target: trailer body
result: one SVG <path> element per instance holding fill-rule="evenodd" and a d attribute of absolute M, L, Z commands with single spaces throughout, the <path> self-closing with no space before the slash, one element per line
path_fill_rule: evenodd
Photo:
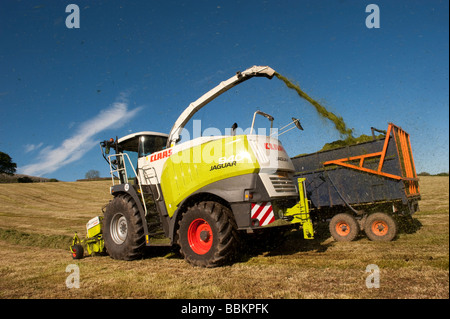
<path fill-rule="evenodd" d="M 419 185 L 412 153 L 409 134 L 390 122 L 384 138 L 375 138 L 371 141 L 291 158 L 296 171 L 295 178 L 305 178 L 307 196 L 310 201 L 311 217 L 322 220 L 328 220 L 341 213 L 349 214 L 357 219 L 360 223 L 360 227 L 364 228 L 363 222 L 370 213 L 381 212 L 392 215 L 413 215 L 418 209 L 418 202 L 420 198 Z"/>

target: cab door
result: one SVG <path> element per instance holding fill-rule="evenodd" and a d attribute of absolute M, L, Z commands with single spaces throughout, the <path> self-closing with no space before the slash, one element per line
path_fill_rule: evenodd
<path fill-rule="evenodd" d="M 159 185 L 159 180 L 155 166 L 156 162 L 155 158 L 157 153 L 161 151 L 165 148 L 167 137 L 163 136 L 155 135 L 143 135 L 139 137 L 138 165 L 138 174 L 140 181 L 142 185 Z"/>
<path fill-rule="evenodd" d="M 160 183 L 160 176 L 158 176 L 158 165 L 162 165 L 160 159 L 162 159 L 164 151 L 166 145 L 167 137 L 156 135 L 141 135 L 139 139 L 138 166 L 137 174 L 143 190 L 148 212 L 147 218 L 150 224 L 156 225 L 160 223 L 166 236 L 168 236 L 168 226 L 167 213 Z M 159 233 L 159 226 L 154 229 L 149 229 L 150 234 L 154 233 L 155 234 Z"/>

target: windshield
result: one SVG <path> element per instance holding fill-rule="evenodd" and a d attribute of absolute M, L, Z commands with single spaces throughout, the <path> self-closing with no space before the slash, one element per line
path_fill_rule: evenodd
<path fill-rule="evenodd" d="M 139 157 L 143 157 L 162 150 L 166 147 L 167 137 L 163 136 L 150 136 L 146 135 L 148 136 L 141 136 L 140 138 L 139 149 Z"/>

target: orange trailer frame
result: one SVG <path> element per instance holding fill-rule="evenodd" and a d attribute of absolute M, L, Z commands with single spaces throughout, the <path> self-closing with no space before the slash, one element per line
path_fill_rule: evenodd
<path fill-rule="evenodd" d="M 391 123 L 389 124 L 382 151 L 373 153 L 327 161 L 323 163 L 324 166 L 329 165 L 337 165 L 342 166 L 392 179 L 404 181 L 407 194 L 407 196 L 412 196 L 419 195 L 418 180 L 411 148 L 410 136 L 402 128 Z M 402 176 L 392 174 L 383 172 L 383 166 L 390 138 L 394 138 L 402 173 Z M 371 169 L 364 167 L 364 160 L 371 158 L 376 158 L 379 157 L 379 161 L 377 170 Z M 349 162 L 359 161 L 358 166 Z"/>

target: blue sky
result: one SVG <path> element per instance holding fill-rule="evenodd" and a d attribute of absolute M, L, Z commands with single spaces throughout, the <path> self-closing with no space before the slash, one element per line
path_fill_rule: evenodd
<path fill-rule="evenodd" d="M 410 134 L 417 171 L 449 172 L 449 1 L 364 1 L 360 0 L 284 1 L 120 1 L 2 0 L 0 4 L 0 111 L 0 150 L 9 154 L 18 165 L 18 172 L 70 181 L 82 178 L 90 168 L 100 171 L 101 176 L 109 176 L 108 166 L 101 156 L 98 141 L 143 130 L 168 133 L 179 114 L 193 101 L 222 81 L 253 65 L 267 65 L 300 84 L 303 90 L 342 117 L 357 135 L 370 133 L 370 126 L 386 130 L 389 121 L 397 124 Z M 282 127 L 293 116 L 301 119 L 304 131 L 292 131 L 280 137 L 290 156 L 317 151 L 326 143 L 340 138 L 333 126 L 317 116 L 314 109 L 277 79 L 254 78 L 230 90 L 202 109 L 194 118 L 202 121 L 202 128 L 215 127 L 224 130 L 236 122 L 243 128 L 250 127 L 253 111 L 260 109 L 275 116 L 275 126 Z M 376 3 L 380 9 L 380 29 L 366 28 L 366 5 Z M 68 14 L 64 10 L 72 2 L 80 7 L 80 28 L 67 29 L 65 21 Z"/>

